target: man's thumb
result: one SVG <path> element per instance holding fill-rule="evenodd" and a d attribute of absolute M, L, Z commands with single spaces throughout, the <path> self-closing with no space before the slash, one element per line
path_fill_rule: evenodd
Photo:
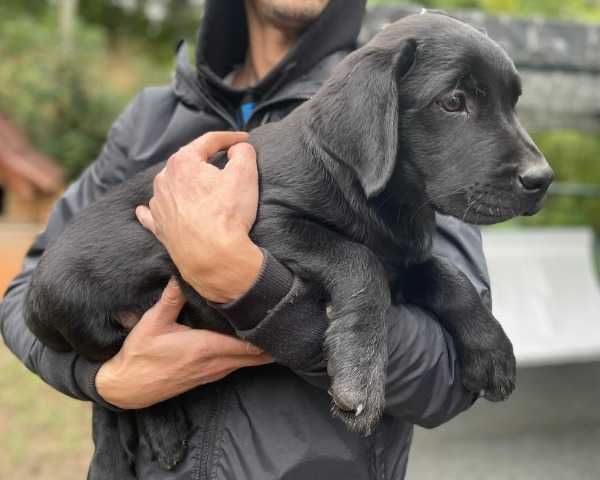
<path fill-rule="evenodd" d="M 238 180 L 240 176 L 245 177 L 242 181 L 246 182 L 248 177 L 257 178 L 258 174 L 257 172 L 256 153 L 252 145 L 245 143 L 238 143 L 230 148 L 228 151 L 228 156 L 229 160 L 225 167 L 224 172 L 226 176 L 234 176 L 234 181 Z"/>
<path fill-rule="evenodd" d="M 171 278 L 163 291 L 159 300 L 142 318 L 143 322 L 149 316 L 148 320 L 151 320 L 154 325 L 168 325 L 176 322 L 179 314 L 186 302 L 186 300 L 176 279 Z"/>

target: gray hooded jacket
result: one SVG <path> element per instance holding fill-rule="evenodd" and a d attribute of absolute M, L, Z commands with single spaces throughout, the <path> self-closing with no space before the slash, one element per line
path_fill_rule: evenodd
<path fill-rule="evenodd" d="M 331 0 L 320 18 L 304 32 L 296 46 L 276 68 L 254 88 L 244 92 L 231 89 L 221 79 L 243 60 L 247 42 L 243 0 L 208 0 L 199 42 L 196 69 L 189 68 L 184 46 L 179 49 L 175 79 L 171 85 L 144 89 L 117 119 L 97 160 L 91 164 L 55 205 L 46 228 L 30 248 L 21 273 L 11 283 L 0 306 L 0 328 L 6 344 L 26 366 L 54 388 L 72 397 L 93 402 L 95 451 L 88 478 L 96 479 L 298 479 L 403 479 L 414 425 L 433 427 L 444 423 L 471 405 L 475 397 L 462 388 L 460 370 L 451 338 L 429 313 L 409 305 L 395 306 L 389 312 L 388 326 L 389 358 L 385 415 L 379 427 L 368 438 L 351 432 L 329 414 L 328 380 L 320 347 L 327 320 L 322 306 L 306 284 L 267 252 L 260 276 L 247 295 L 221 308 L 240 336 L 272 353 L 277 364 L 240 370 L 221 381 L 192 390 L 181 397 L 194 428 L 185 460 L 173 471 L 161 470 L 143 439 L 138 436 L 132 415 L 104 402 L 95 389 L 95 375 L 100 366 L 74 353 L 57 353 L 42 345 L 26 328 L 21 311 L 29 278 L 48 243 L 56 239 L 75 214 L 107 191 L 138 172 L 170 156 L 176 149 L 208 131 L 238 129 L 234 114 L 241 100 L 251 98 L 257 105 L 244 129 L 279 119 L 314 94 L 335 65 L 354 47 L 364 12 L 364 0 Z M 450 259 L 467 274 L 485 301 L 490 302 L 488 281 L 479 230 L 449 217 L 439 217 L 435 248 L 438 253 Z M 300 365 L 289 355 L 300 347 L 313 352 L 311 365 Z M 107 458 L 105 445 L 118 441 L 122 447 L 122 458 Z"/>

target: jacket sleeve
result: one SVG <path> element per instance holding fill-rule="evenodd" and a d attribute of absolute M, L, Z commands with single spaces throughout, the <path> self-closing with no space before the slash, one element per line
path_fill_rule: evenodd
<path fill-rule="evenodd" d="M 430 313 L 411 305 L 392 306 L 387 319 L 389 358 L 386 391 L 386 413 L 425 427 L 440 425 L 470 406 L 477 397 L 462 387 L 460 367 L 452 339 Z M 323 336 L 328 324 L 323 303 L 319 292 L 293 274 L 266 251 L 262 271 L 254 285 L 247 294 L 233 303 L 220 307 L 222 312 L 238 330 L 238 335 L 270 352 L 278 362 L 288 366 L 310 383 L 324 389 L 330 387 L 322 353 Z M 439 216 L 434 248 L 437 253 L 449 259 L 464 271 L 476 288 L 484 302 L 490 307 L 489 283 L 479 230 L 450 217 Z"/>
<path fill-rule="evenodd" d="M 7 346 L 30 370 L 38 375 L 47 383 L 56 389 L 74 398 L 94 401 L 110 408 L 97 393 L 95 387 L 95 375 L 101 364 L 92 362 L 73 352 L 65 353 L 58 353 L 44 346 L 26 327 L 23 315 L 23 304 L 30 277 L 46 247 L 58 237 L 72 217 L 83 208 L 104 193 L 108 188 L 121 182 L 126 178 L 127 154 L 127 146 L 131 139 L 132 130 L 138 109 L 140 94 L 120 116 L 111 128 L 106 142 L 99 156 L 66 191 L 54 206 L 45 229 L 35 240 L 25 258 L 22 272 L 10 283 L 0 306 L 0 330 Z"/>

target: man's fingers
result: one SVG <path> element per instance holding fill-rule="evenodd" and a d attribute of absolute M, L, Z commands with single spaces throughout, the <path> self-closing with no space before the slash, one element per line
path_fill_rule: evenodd
<path fill-rule="evenodd" d="M 218 360 L 222 365 L 223 369 L 230 372 L 236 370 L 240 368 L 258 366 L 273 363 L 273 359 L 269 354 L 263 353 L 259 355 L 234 356 L 230 357 L 225 357 Z"/>
<path fill-rule="evenodd" d="M 156 236 L 156 226 L 151 212 L 149 208 L 145 206 L 139 206 L 135 209 L 135 213 L 138 220 L 142 225 L 145 228 L 151 232 Z"/>
<path fill-rule="evenodd" d="M 187 145 L 198 154 L 202 159 L 206 161 L 218 152 L 226 149 L 237 143 L 243 142 L 248 139 L 248 132 L 210 132 L 203 135 L 189 144 Z"/>
<path fill-rule="evenodd" d="M 186 302 L 186 300 L 176 280 L 172 278 L 164 289 L 158 302 L 149 310 L 143 315 L 138 325 L 150 322 L 154 325 L 159 325 L 164 326 L 176 323 L 178 316 Z"/>
<path fill-rule="evenodd" d="M 269 354 L 263 353 L 256 356 L 245 356 L 238 359 L 239 363 L 238 368 L 263 365 L 273 363 L 273 357 Z"/>
<path fill-rule="evenodd" d="M 204 356 L 218 358 L 218 357 L 245 356 L 259 355 L 264 354 L 262 350 L 248 342 L 244 341 L 232 336 L 208 330 L 192 330 L 197 336 L 197 346 L 203 350 Z"/>

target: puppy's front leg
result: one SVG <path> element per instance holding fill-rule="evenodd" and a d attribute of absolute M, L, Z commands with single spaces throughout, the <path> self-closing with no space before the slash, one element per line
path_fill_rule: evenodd
<path fill-rule="evenodd" d="M 516 363 L 511 343 L 500 324 L 481 300 L 475 289 L 465 274 L 452 264 L 441 257 L 433 256 L 427 262 L 410 267 L 403 282 L 403 293 L 408 301 L 433 312 L 454 338 L 463 368 L 463 383 L 468 390 L 483 394 L 488 400 L 497 401 L 506 399 L 515 388 Z"/>
<path fill-rule="evenodd" d="M 329 296 L 328 316 L 330 320 L 324 345 L 327 356 L 327 366 L 331 382 L 332 408 L 333 414 L 343 419 L 350 429 L 368 434 L 381 418 L 385 402 L 385 371 L 387 360 L 385 317 L 390 304 L 390 292 L 386 274 L 379 260 L 372 251 L 363 245 L 355 243 L 322 227 L 307 222 L 296 229 L 288 227 L 280 230 L 293 234 L 284 241 L 274 242 L 268 246 L 272 253 L 304 277 L 321 284 Z"/>

